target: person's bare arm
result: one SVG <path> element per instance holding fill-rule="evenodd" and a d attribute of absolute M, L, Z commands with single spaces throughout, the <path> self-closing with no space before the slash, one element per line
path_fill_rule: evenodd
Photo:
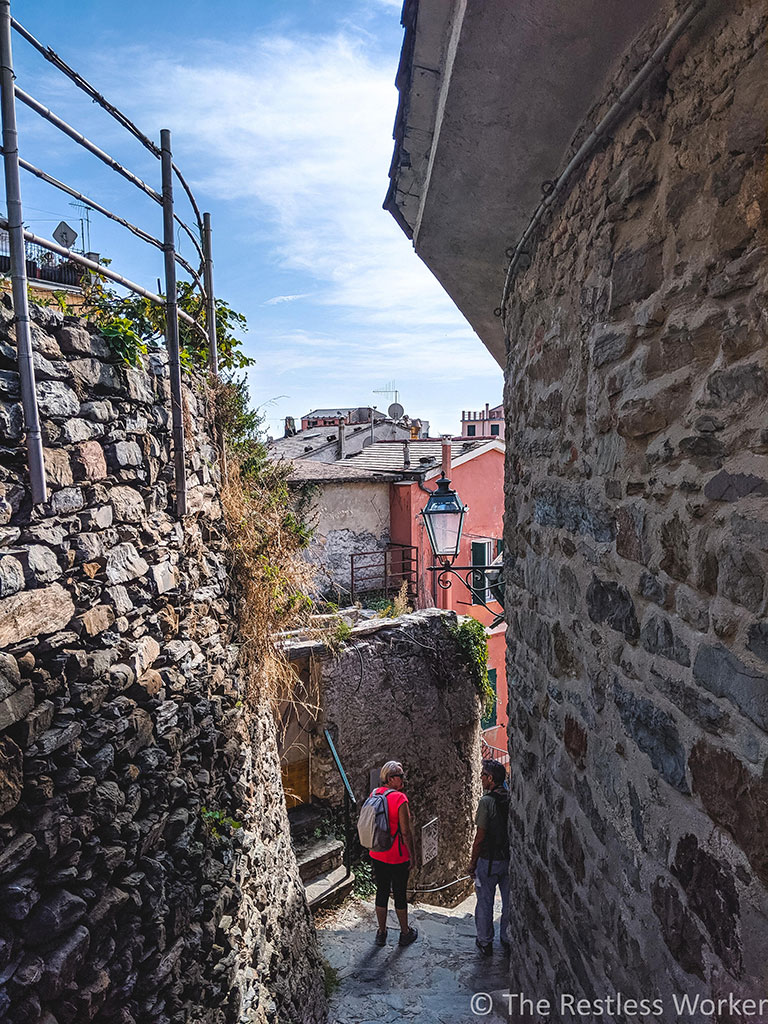
<path fill-rule="evenodd" d="M 486 835 L 486 830 L 478 827 L 476 833 L 473 843 L 471 854 L 471 858 L 469 866 L 469 873 L 473 875 L 476 870 L 477 866 L 477 861 L 482 843 Z"/>
<path fill-rule="evenodd" d="M 415 861 L 415 851 L 414 838 L 409 807 L 408 803 L 402 803 L 399 809 L 398 818 L 401 835 L 408 848 L 411 859 Z"/>

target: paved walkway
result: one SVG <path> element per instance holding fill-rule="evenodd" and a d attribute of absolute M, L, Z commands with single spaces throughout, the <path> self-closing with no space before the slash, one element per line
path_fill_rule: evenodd
<path fill-rule="evenodd" d="M 410 921 L 419 931 L 419 939 L 409 947 L 401 948 L 396 944 L 399 931 L 392 909 L 387 945 L 381 949 L 373 943 L 376 928 L 373 902 L 350 900 L 318 922 L 318 933 L 323 954 L 331 966 L 337 970 L 340 984 L 330 999 L 329 1024 L 399 1024 L 412 1021 L 418 1024 L 503 1024 L 507 1021 L 505 993 L 508 989 L 508 963 L 497 945 L 491 958 L 483 958 L 475 948 L 474 896 L 452 909 L 421 905 L 410 908 Z M 472 1014 L 471 999 L 477 992 L 493 996 L 493 1009 L 489 1013 L 490 1001 L 484 995 L 476 996 L 479 1014 Z M 497 899 L 497 935 L 500 903 Z"/>

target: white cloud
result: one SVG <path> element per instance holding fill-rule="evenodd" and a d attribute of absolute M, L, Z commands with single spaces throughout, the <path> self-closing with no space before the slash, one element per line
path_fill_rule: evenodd
<path fill-rule="evenodd" d="M 277 305 L 289 302 L 293 302 L 299 300 L 309 297 L 310 293 L 304 293 L 302 294 L 278 295 L 266 300 L 263 304 L 268 306 Z"/>
<path fill-rule="evenodd" d="M 301 413 L 290 403 L 361 402 L 371 400 L 364 388 L 380 387 L 385 378 L 418 383 L 411 407 L 426 398 L 430 383 L 441 384 L 449 409 L 483 404 L 473 388 L 495 392 L 482 399 L 497 401 L 501 372 L 381 204 L 387 188 L 397 96 L 393 83 L 396 59 L 378 56 L 365 32 L 346 29 L 334 35 L 253 37 L 237 48 L 198 41 L 194 58 L 169 59 L 135 48 L 110 56 L 96 81 L 111 81 L 110 96 L 131 99 L 120 104 L 150 128 L 171 125 L 175 158 L 191 179 L 195 192 L 214 199 L 219 211 L 227 210 L 241 237 L 250 237 L 256 252 L 267 248 L 279 282 L 255 271 L 249 294 L 252 310 L 240 304 L 252 324 L 246 344 L 259 363 L 253 378 L 257 392 L 284 390 L 290 374 L 293 395 L 281 412 Z M 375 5 L 399 9 L 401 0 L 369 0 Z M 214 221 L 215 241 L 222 243 Z"/>
<path fill-rule="evenodd" d="M 282 270 L 302 273 L 323 284 L 322 304 L 352 310 L 372 327 L 387 322 L 439 325 L 463 323 L 460 316 L 435 280 L 409 250 L 409 244 L 391 217 L 381 209 L 392 150 L 391 132 L 397 100 L 391 62 L 372 60 L 360 38 L 348 32 L 329 37 L 253 39 L 238 52 L 216 55 L 211 64 L 158 63 L 153 55 L 151 75 L 137 76 L 145 82 L 139 102 L 174 124 L 174 151 L 185 167 L 196 167 L 196 188 L 214 193 L 221 202 L 236 203 L 256 218 L 270 217 L 275 229 L 273 252 Z"/>

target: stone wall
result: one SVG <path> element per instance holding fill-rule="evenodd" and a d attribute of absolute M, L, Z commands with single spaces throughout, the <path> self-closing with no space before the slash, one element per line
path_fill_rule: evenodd
<path fill-rule="evenodd" d="M 768 946 L 768 627 L 765 622 L 768 566 L 768 274 L 766 168 L 768 129 L 768 13 L 763 3 L 714 4 L 676 48 L 637 106 L 615 129 L 542 228 L 529 268 L 517 277 L 508 312 L 507 487 L 509 743 L 513 764 L 513 985 L 548 998 L 559 992 L 663 998 L 663 1022 L 676 1020 L 671 993 L 764 995 Z M 623 87 L 660 36 L 657 30 L 637 44 L 614 80 Z M 580 139 L 613 100 L 612 93 L 579 131 Z"/>
<path fill-rule="evenodd" d="M 345 647 L 333 655 L 299 646 L 294 655 L 297 671 L 311 658 L 311 675 L 318 690 L 322 715 L 310 727 L 312 797 L 333 807 L 343 807 L 343 788 L 323 734 L 324 727 L 330 730 L 359 806 L 371 792 L 371 770 L 377 770 L 390 759 L 402 761 L 418 845 L 424 824 L 438 817 L 438 857 L 420 868 L 420 849 L 408 883 L 415 887 L 441 886 L 466 874 L 474 832 L 474 817 L 480 793 L 480 703 L 478 692 L 458 654 L 449 628 L 457 623 L 455 613 L 431 609 L 393 619 L 375 619 L 354 628 Z M 468 890 L 466 885 L 419 897 L 432 902 L 453 903 Z"/>
<path fill-rule="evenodd" d="M 111 1024 L 249 1021 L 318 1021 L 324 1008 L 314 936 L 289 841 L 272 716 L 243 706 L 245 682 L 238 662 L 232 596 L 227 581 L 227 543 L 217 495 L 216 451 L 209 440 L 205 388 L 184 387 L 190 514 L 180 523 L 173 512 L 167 359 L 163 350 L 151 351 L 143 369 L 118 366 L 103 339 L 58 312 L 33 307 L 35 360 L 50 496 L 47 505 L 32 508 L 27 488 L 11 312 L 0 303 L 0 543 L 0 970 L 0 1019 L 11 1024 L 74 1024 L 92 1020 Z"/>

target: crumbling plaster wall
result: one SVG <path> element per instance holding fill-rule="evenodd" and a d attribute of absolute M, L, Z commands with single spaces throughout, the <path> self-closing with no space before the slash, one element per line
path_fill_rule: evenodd
<path fill-rule="evenodd" d="M 761 2 L 710 5 L 705 18 L 677 46 L 635 111 L 616 126 L 542 230 L 529 269 L 518 275 L 508 309 L 507 434 L 508 667 L 512 772 L 512 985 L 545 998 L 564 991 L 602 997 L 611 993 L 664 998 L 663 1022 L 674 1020 L 672 992 L 765 996 L 765 965 L 768 954 L 768 627 L 766 620 L 768 557 L 768 276 L 766 162 L 768 131 L 768 12 Z M 615 82 L 621 87 L 653 46 L 652 33 L 633 49 Z M 608 108 L 608 96 L 579 136 Z"/>
<path fill-rule="evenodd" d="M 429 609 L 391 620 L 377 619 L 354 628 L 346 646 L 335 655 L 316 655 L 311 672 L 319 689 L 322 715 L 311 738 L 312 796 L 338 808 L 344 799 L 340 779 L 321 731 L 327 727 L 335 743 L 359 805 L 370 793 L 370 773 L 391 758 L 403 762 L 407 777 L 406 784 L 418 845 L 422 826 L 438 817 L 438 857 L 422 868 L 419 849 L 408 883 L 415 887 L 441 886 L 466 874 L 474 831 L 474 816 L 480 793 L 480 699 L 466 667 L 461 661 L 449 628 L 457 623 L 455 613 Z M 453 903 L 468 890 L 465 884 L 422 899 L 440 903 Z"/>
<path fill-rule="evenodd" d="M 173 1022 L 320 1021 L 325 1013 L 314 934 L 290 844 L 272 715 L 247 705 L 234 625 L 234 596 L 228 580 L 228 543 L 217 494 L 217 457 L 208 432 L 205 388 L 187 381 L 184 391 L 190 514 L 180 522 L 173 511 L 167 356 L 155 349 L 138 370 L 118 366 L 104 340 L 58 312 L 33 307 L 35 364 L 50 496 L 45 506 L 32 507 L 26 480 L 12 318 L 7 302 L 0 304 L 0 710 L 0 1019 L 9 1024 L 169 1024 Z M 217 819 L 227 816 L 242 825 L 231 829 Z"/>
<path fill-rule="evenodd" d="M 389 482 L 359 482 L 351 480 L 318 484 L 307 516 L 314 526 L 314 533 L 307 551 L 307 558 L 318 566 L 316 585 L 324 593 L 343 601 L 351 594 L 351 554 L 386 551 L 390 538 Z M 368 568 L 360 570 L 365 578 L 384 579 L 376 565 L 375 558 L 363 560 Z"/>

